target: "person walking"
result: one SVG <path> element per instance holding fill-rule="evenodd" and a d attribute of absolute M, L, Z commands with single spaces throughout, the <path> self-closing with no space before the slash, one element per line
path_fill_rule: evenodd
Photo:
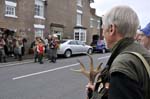
<path fill-rule="evenodd" d="M 149 99 L 150 97 L 150 79 L 148 73 L 140 59 L 134 55 L 127 53 L 128 52 L 135 52 L 139 53 L 146 59 L 149 64 L 150 62 L 150 54 L 142 45 L 135 42 L 134 37 L 136 33 L 137 29 L 139 25 L 139 21 L 138 17 L 136 13 L 133 9 L 128 6 L 122 6 L 124 5 L 120 6 L 116 6 L 114 7 L 103 16 L 103 26 L 102 24 L 103 32 L 103 36 L 104 36 L 107 47 L 112 50 L 111 51 L 112 53 L 106 65 L 105 69 L 102 70 L 98 77 L 99 78 L 103 77 L 103 79 L 98 79 L 95 85 L 88 83 L 86 86 L 87 91 L 88 95 L 88 99 Z M 103 81 L 101 84 L 101 80 Z"/>

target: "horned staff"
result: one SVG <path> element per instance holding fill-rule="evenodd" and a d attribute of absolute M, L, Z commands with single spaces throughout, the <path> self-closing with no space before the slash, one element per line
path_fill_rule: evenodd
<path fill-rule="evenodd" d="M 83 63 L 79 60 L 77 60 L 80 64 L 81 68 L 78 70 L 73 70 L 72 68 L 73 71 L 81 73 L 85 75 L 89 80 L 91 84 L 95 84 L 94 83 L 96 76 L 101 70 L 102 63 L 99 64 L 96 68 L 97 69 L 94 69 L 93 60 L 93 58 L 88 54 L 87 54 L 90 59 L 90 70 L 89 71 L 87 70 L 86 69 Z"/>

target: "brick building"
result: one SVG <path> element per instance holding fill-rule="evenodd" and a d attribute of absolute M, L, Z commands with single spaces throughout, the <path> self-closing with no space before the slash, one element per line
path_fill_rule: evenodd
<path fill-rule="evenodd" d="M 59 39 L 68 38 L 73 39 L 77 39 L 85 42 L 89 45 L 92 40 L 92 36 L 95 35 L 100 35 L 100 27 L 101 19 L 99 16 L 95 15 L 95 9 L 90 8 L 90 3 L 94 2 L 92 1 L 94 0 L 0 0 L 0 29 L 1 33 L 5 32 L 8 34 L 17 35 L 21 35 L 28 40 L 27 45 L 28 48 L 31 43 L 32 40 L 33 42 L 34 37 L 39 36 L 43 38 L 47 37 L 48 34 L 57 34 L 59 38 Z"/>

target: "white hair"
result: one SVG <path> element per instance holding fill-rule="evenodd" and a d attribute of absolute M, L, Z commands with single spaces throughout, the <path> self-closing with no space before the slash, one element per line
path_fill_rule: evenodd
<path fill-rule="evenodd" d="M 113 24 L 117 27 L 118 31 L 118 33 L 119 33 L 125 37 L 133 37 L 136 33 L 137 29 L 139 25 L 139 20 L 137 15 L 135 11 L 131 8 L 127 6 L 117 6 L 113 8 L 107 13 L 103 16 L 103 25 L 108 28 L 109 26 Z"/>

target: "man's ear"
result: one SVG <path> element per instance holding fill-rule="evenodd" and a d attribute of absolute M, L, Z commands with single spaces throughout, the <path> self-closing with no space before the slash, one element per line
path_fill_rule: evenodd
<path fill-rule="evenodd" d="M 116 31 L 116 27 L 115 24 L 111 24 L 109 27 L 109 33 L 111 36 L 115 35 Z"/>

